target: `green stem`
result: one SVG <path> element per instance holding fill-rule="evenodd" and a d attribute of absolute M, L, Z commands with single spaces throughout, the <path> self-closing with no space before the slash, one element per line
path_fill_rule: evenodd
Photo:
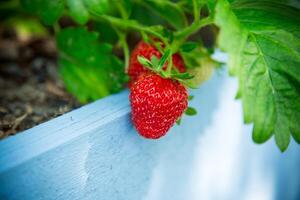
<path fill-rule="evenodd" d="M 128 19 L 128 17 L 129 17 L 127 12 L 122 3 L 121 3 L 117 1 L 112 1 L 117 8 L 120 14 L 123 19 Z"/>
<path fill-rule="evenodd" d="M 198 3 L 197 0 L 193 0 L 193 7 L 194 21 L 195 23 L 199 21 L 200 17 L 200 8 Z"/>
<path fill-rule="evenodd" d="M 186 38 L 193 34 L 203 27 L 213 23 L 213 19 L 209 17 L 208 17 L 206 18 L 205 18 L 196 22 L 193 22 L 190 26 L 186 28 L 181 31 L 179 31 L 175 33 L 175 37 L 178 39 Z"/>
<path fill-rule="evenodd" d="M 95 17 L 94 16 L 94 20 L 103 20 L 108 22 L 114 26 L 115 26 L 121 29 L 130 29 L 135 30 L 140 32 L 144 32 L 148 34 L 152 35 L 164 42 L 166 45 L 168 44 L 166 39 L 159 33 L 155 31 L 148 27 L 146 27 L 133 20 L 126 19 L 122 19 L 106 15 L 98 15 L 94 13 L 93 13 Z"/>
<path fill-rule="evenodd" d="M 174 38 L 175 38 L 173 43 L 172 46 L 172 51 L 174 52 L 178 51 L 179 47 L 182 45 L 189 36 L 195 33 L 203 27 L 213 23 L 213 19 L 210 17 L 208 17 L 201 20 L 193 22 L 190 26 L 180 31 L 176 32 L 175 31 Z"/>
<path fill-rule="evenodd" d="M 119 40 L 123 48 L 124 55 L 125 65 L 125 71 L 127 74 L 128 70 L 129 64 L 130 53 L 128 44 L 126 40 L 126 38 L 127 34 L 116 29 L 116 32 L 119 38 Z"/>
<path fill-rule="evenodd" d="M 128 72 L 129 62 L 130 54 L 128 45 L 125 36 L 123 42 L 123 46 L 125 61 L 125 70 L 126 74 Z"/>
<path fill-rule="evenodd" d="M 168 63 L 167 70 L 166 71 L 168 76 L 172 75 L 171 74 L 172 69 L 173 65 L 172 57 L 173 53 L 171 50 L 170 56 L 168 58 Z"/>
<path fill-rule="evenodd" d="M 209 17 L 200 20 L 199 16 L 200 12 L 198 9 L 200 7 L 196 5 L 197 3 L 196 1 L 192 1 L 196 4 L 194 10 L 195 20 L 190 26 L 183 29 L 174 33 L 174 39 L 173 43 L 169 46 L 168 40 L 162 35 L 158 32 L 154 31 L 151 27 L 147 27 L 140 24 L 137 21 L 128 19 L 123 19 L 106 15 L 100 15 L 95 13 L 91 13 L 94 20 L 99 21 L 105 21 L 109 23 L 118 30 L 117 32 L 120 38 L 120 42 L 121 42 L 123 46 L 126 65 L 125 70 L 127 70 L 129 59 L 129 52 L 128 45 L 126 41 L 126 34 L 122 33 L 121 30 L 126 29 L 124 30 L 131 29 L 140 32 L 141 34 L 144 33 L 151 35 L 161 40 L 165 45 L 165 49 L 170 49 L 171 53 L 168 59 L 168 65 L 166 73 L 169 74 L 171 73 L 172 65 L 172 54 L 178 51 L 179 47 L 186 41 L 188 37 L 196 32 L 203 27 L 213 23 L 213 18 Z M 123 36 L 119 35 L 123 34 Z"/>
<path fill-rule="evenodd" d="M 123 48 L 124 57 L 125 63 L 125 73 L 129 72 L 128 71 L 129 64 L 129 60 L 130 54 L 128 44 L 126 40 L 127 34 L 126 32 L 123 32 L 118 29 L 119 28 L 114 27 L 115 30 L 119 38 L 119 40 Z M 115 1 L 114 2 L 119 11 L 120 15 L 121 15 L 122 19 L 128 19 L 128 16 L 126 11 L 123 6 L 124 5 Z"/>

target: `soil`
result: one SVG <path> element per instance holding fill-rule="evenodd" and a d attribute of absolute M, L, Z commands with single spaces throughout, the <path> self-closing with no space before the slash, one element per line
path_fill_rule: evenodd
<path fill-rule="evenodd" d="M 18 38 L 12 33 L 0 32 L 0 139 L 10 136 L 53 118 L 58 116 L 80 106 L 80 103 L 66 91 L 60 78 L 59 78 L 56 60 L 57 54 L 54 39 L 50 37 L 44 38 L 38 38 L 22 39 Z"/>

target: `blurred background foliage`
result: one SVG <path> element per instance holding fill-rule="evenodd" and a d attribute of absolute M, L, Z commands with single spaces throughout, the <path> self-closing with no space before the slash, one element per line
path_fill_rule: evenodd
<path fill-rule="evenodd" d="M 41 0 L 2 0 L 0 3 L 0 27 L 5 28 L 13 29 L 20 41 L 25 41 L 33 37 L 56 37 L 57 42 L 59 70 L 61 77 L 64 81 L 66 88 L 82 103 L 86 103 L 119 91 L 125 87 L 128 79 L 124 69 L 128 64 L 129 52 L 141 37 L 140 32 L 136 29 L 160 32 L 167 37 L 171 36 L 172 31 L 180 30 L 187 26 L 192 20 L 193 11 L 192 0 L 176 0 L 172 1 L 168 0 L 53 0 L 49 1 Z M 209 50 L 213 49 L 217 32 L 217 28 L 213 26 L 209 26 L 204 28 L 196 37 L 189 38 L 195 40 L 200 46 L 205 45 Z M 102 16 L 113 17 L 113 20 L 117 19 L 128 20 L 122 29 L 120 26 L 125 21 L 114 21 L 119 24 L 117 29 L 110 19 Z M 295 0 L 277 0 L 288 2 L 299 7 L 299 1 Z M 200 11 L 203 16 L 208 14 L 209 8 L 205 7 Z M 231 0 L 231 2 L 242 3 L 247 0 Z"/>
<path fill-rule="evenodd" d="M 33 37 L 56 37 L 58 56 L 59 71 L 60 75 L 63 80 L 68 91 L 75 95 L 81 103 L 89 102 L 119 91 L 126 87 L 128 79 L 124 68 L 128 63 L 128 53 L 134 46 L 141 37 L 140 32 L 135 29 L 141 28 L 150 29 L 163 32 L 164 35 L 169 34 L 169 30 L 179 30 L 185 27 L 191 21 L 192 11 L 192 0 L 169 1 L 159 0 L 88 0 L 53 0 L 49 1 L 39 0 L 2 0 L 0 3 L 0 26 L 3 28 L 9 28 L 14 30 L 19 40 L 25 41 Z M 112 23 L 100 17 L 101 15 L 113 17 L 116 19 L 128 19 L 127 27 L 117 29 Z M 212 47 L 214 42 L 214 32 L 217 30 L 210 28 L 206 28 L 201 33 L 205 38 L 204 42 L 207 46 Z M 127 42 L 127 55 L 125 55 L 124 46 Z M 199 41 L 199 36 L 197 42 L 202 45 L 204 41 Z M 203 16 L 208 12 L 203 8 Z"/>

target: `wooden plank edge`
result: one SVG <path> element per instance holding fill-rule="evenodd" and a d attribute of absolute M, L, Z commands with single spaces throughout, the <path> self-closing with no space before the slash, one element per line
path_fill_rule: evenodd
<path fill-rule="evenodd" d="M 0 141 L 0 173 L 18 165 L 59 146 L 64 144 L 76 138 L 89 133 L 93 130 L 101 127 L 130 113 L 130 108 L 128 98 L 128 91 L 126 90 L 118 94 L 113 95 L 89 104 L 46 122 L 27 130 L 23 132 Z"/>

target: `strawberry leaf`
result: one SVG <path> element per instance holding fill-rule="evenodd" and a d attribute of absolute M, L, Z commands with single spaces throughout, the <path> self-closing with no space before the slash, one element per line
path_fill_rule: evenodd
<path fill-rule="evenodd" d="M 176 79 L 186 80 L 187 79 L 191 79 L 195 77 L 190 74 L 186 72 L 184 73 L 179 73 L 175 72 L 177 73 L 172 73 L 171 76 L 172 77 Z"/>
<path fill-rule="evenodd" d="M 155 68 L 158 68 L 160 60 L 155 56 L 153 55 L 151 58 L 151 62 Z"/>
<path fill-rule="evenodd" d="M 21 4 L 24 9 L 30 13 L 38 15 L 41 19 L 46 25 L 51 25 L 55 23 L 62 15 L 64 10 L 64 6 L 65 0 L 53 0 L 49 1 L 43 0 L 21 0 Z"/>
<path fill-rule="evenodd" d="M 100 15 L 112 12 L 112 9 L 108 0 L 48 0 L 50 1 L 42 0 L 21 0 L 21 4 L 24 9 L 30 13 L 38 15 L 46 25 L 53 25 L 63 14 L 66 6 L 68 10 L 67 14 L 71 16 L 77 23 L 82 24 L 86 24 L 89 19 L 89 12 Z M 129 0 L 124 0 L 124 7 L 125 5 L 127 9 L 129 3 L 125 3 Z"/>
<path fill-rule="evenodd" d="M 57 44 L 59 51 L 59 58 L 60 72 L 68 90 L 78 98 L 82 103 L 92 101 L 97 99 L 119 91 L 123 88 L 127 77 L 123 74 L 124 66 L 122 62 L 117 57 L 112 54 L 112 46 L 104 43 L 100 44 L 98 41 L 98 35 L 94 32 L 89 32 L 85 29 L 81 28 L 67 28 L 57 34 Z M 81 51 L 75 51 L 79 49 Z"/>
<path fill-rule="evenodd" d="M 177 125 L 180 125 L 181 124 L 181 120 L 183 119 L 179 118 L 176 122 Z"/>
<path fill-rule="evenodd" d="M 105 14 L 111 12 L 112 9 L 110 5 L 112 4 L 108 1 L 110 0 L 77 0 L 78 1 L 83 1 L 83 2 L 85 6 L 90 12 L 98 15 Z"/>
<path fill-rule="evenodd" d="M 276 2 L 266 1 L 238 1 L 232 6 L 225 0 L 219 0 L 216 9 L 216 24 L 220 26 L 221 32 L 219 39 L 221 47 L 229 53 L 230 59 L 228 64 L 230 68 L 230 72 L 239 77 L 240 86 L 238 96 L 242 99 L 245 123 L 254 123 L 253 134 L 253 140 L 258 143 L 266 142 L 273 134 L 277 145 L 281 151 L 285 151 L 289 145 L 291 134 L 298 143 L 300 143 L 300 66 L 300 11 L 296 9 Z"/>
<path fill-rule="evenodd" d="M 162 69 L 166 62 L 170 56 L 171 55 L 171 51 L 169 50 L 167 50 L 163 55 L 159 61 L 158 66 L 159 71 L 161 69 Z"/>
<path fill-rule="evenodd" d="M 185 52 L 190 52 L 199 46 L 198 45 L 196 42 L 188 42 L 184 43 L 180 48 L 180 51 Z"/>
<path fill-rule="evenodd" d="M 137 59 L 139 62 L 139 63 L 148 68 L 152 69 L 153 67 L 153 65 L 151 61 L 144 57 L 140 56 L 138 56 Z"/>
<path fill-rule="evenodd" d="M 179 5 L 175 3 L 168 1 L 141 1 L 141 3 L 148 8 L 158 14 L 164 19 L 171 25 L 175 28 L 178 29 L 184 28 L 187 24 L 187 20 L 185 15 L 183 11 Z"/>
<path fill-rule="evenodd" d="M 189 94 L 188 99 L 190 101 L 194 99 L 194 96 L 190 95 Z"/>
<path fill-rule="evenodd" d="M 189 107 L 188 107 L 185 112 L 185 114 L 189 116 L 193 116 L 197 114 L 197 112 L 195 108 Z"/>
<path fill-rule="evenodd" d="M 128 19 L 130 17 L 132 10 L 132 4 L 133 4 L 132 0 L 120 0 L 116 1 L 112 1 L 111 3 L 113 3 L 116 8 L 117 6 L 117 10 L 118 9 L 120 13 L 122 18 Z"/>
<path fill-rule="evenodd" d="M 85 24 L 89 19 L 89 14 L 87 9 L 84 4 L 83 0 L 66 0 L 67 5 L 70 11 L 70 13 L 71 17 L 78 23 L 81 24 Z"/>

